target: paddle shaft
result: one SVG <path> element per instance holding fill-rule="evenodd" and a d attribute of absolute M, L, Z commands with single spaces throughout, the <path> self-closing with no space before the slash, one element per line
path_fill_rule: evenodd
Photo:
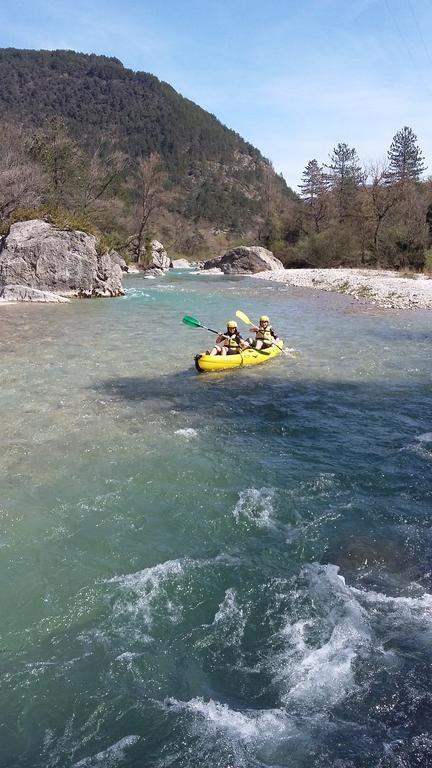
<path fill-rule="evenodd" d="M 253 327 L 254 329 L 258 329 L 259 326 L 255 325 L 249 318 L 246 314 L 239 310 L 236 311 L 236 316 L 240 319 L 246 324 Z M 271 346 L 278 346 L 279 348 L 279 344 L 275 341 L 272 341 Z M 257 352 L 266 351 L 261 348 L 259 349 L 254 348 L 256 347 L 250 347 L 256 350 Z"/>

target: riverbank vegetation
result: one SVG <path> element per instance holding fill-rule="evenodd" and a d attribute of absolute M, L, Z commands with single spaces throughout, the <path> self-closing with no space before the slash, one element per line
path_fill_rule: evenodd
<path fill-rule="evenodd" d="M 270 249 L 289 267 L 371 266 L 407 270 L 432 269 L 432 179 L 424 179 L 426 164 L 412 129 L 407 126 L 396 132 L 384 161 L 364 166 L 354 147 L 340 141 L 325 160 L 310 159 L 296 194 L 258 151 L 213 117 L 150 74 L 130 72 L 116 59 L 65 52 L 2 50 L 0 54 L 0 107 L 0 234 L 7 232 L 13 221 L 41 216 L 61 227 L 83 229 L 97 235 L 102 248 L 113 247 L 129 260 L 145 261 L 151 237 L 161 240 L 172 257 L 183 256 L 193 260 L 208 258 L 238 244 L 261 244 Z"/>

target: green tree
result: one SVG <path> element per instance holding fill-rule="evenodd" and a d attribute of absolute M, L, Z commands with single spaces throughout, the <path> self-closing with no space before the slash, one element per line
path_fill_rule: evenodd
<path fill-rule="evenodd" d="M 426 169 L 424 162 L 424 158 L 420 149 L 417 144 L 417 137 L 410 127 L 406 126 L 399 131 L 394 135 L 388 154 L 389 166 L 386 177 L 387 183 L 403 183 L 409 181 L 418 181 L 421 175 Z"/>
<path fill-rule="evenodd" d="M 330 164 L 324 166 L 328 169 L 327 180 L 335 198 L 338 214 L 339 222 L 344 223 L 349 216 L 353 213 L 353 204 L 355 200 L 357 192 L 363 179 L 363 173 L 359 163 L 359 159 L 355 148 L 351 148 L 345 143 L 338 143 L 330 157 Z"/>
<path fill-rule="evenodd" d="M 312 219 L 314 223 L 315 231 L 319 233 L 321 223 L 326 216 L 328 183 L 322 167 L 318 163 L 316 159 L 312 159 L 306 166 L 302 176 L 302 182 L 299 186 L 301 193 L 301 197 L 305 204 L 308 218 Z"/>

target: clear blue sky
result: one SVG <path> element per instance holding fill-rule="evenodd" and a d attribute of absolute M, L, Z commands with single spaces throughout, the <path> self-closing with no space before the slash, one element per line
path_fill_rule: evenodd
<path fill-rule="evenodd" d="M 14 11 L 9 1 L 1 0 L 0 47 L 44 49 L 67 49 L 116 56 L 129 68 L 151 72 L 212 113 L 262 151 L 295 189 L 305 165 L 312 158 L 325 163 L 333 147 L 341 140 L 356 148 L 363 163 L 383 159 L 395 132 L 407 124 L 415 131 L 432 175 L 432 0 L 206 0 L 73 0 L 15 0 Z"/>

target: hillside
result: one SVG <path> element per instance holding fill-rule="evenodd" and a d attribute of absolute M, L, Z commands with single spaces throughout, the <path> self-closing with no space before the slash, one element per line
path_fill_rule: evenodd
<path fill-rule="evenodd" d="M 218 227 L 241 230 L 250 226 L 250 219 L 260 215 L 264 184 L 269 172 L 283 197 L 294 197 L 281 177 L 277 176 L 259 151 L 221 123 L 212 115 L 179 94 L 168 84 L 145 72 L 134 72 L 125 68 L 119 60 L 102 56 L 81 54 L 70 51 L 41 51 L 0 49 L 0 113 L 38 128 L 55 115 L 63 117 L 70 135 L 88 151 L 93 151 L 100 142 L 101 135 L 108 136 L 131 160 L 157 152 L 164 161 L 172 182 L 180 185 L 182 192 L 181 214 L 196 221 L 203 219 Z"/>

